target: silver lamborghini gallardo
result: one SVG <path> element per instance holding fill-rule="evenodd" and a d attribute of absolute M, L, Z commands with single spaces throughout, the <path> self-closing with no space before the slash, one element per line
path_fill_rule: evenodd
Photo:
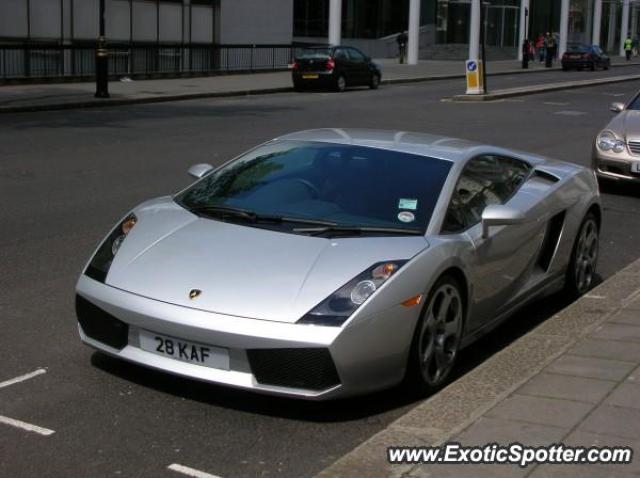
<path fill-rule="evenodd" d="M 119 221 L 95 251 L 77 283 L 76 307 L 81 340 L 107 354 L 174 374 L 255 391 L 313 399 L 324 399 L 369 392 L 405 381 L 426 392 L 444 384 L 461 349 L 496 326 L 526 303 L 562 289 L 576 296 L 588 290 L 594 280 L 602 211 L 594 172 L 576 165 L 462 140 L 415 133 L 360 130 L 323 129 L 293 133 L 263 144 L 219 167 L 201 164 L 189 169 L 197 181 L 178 194 L 152 199 L 132 209 Z"/>

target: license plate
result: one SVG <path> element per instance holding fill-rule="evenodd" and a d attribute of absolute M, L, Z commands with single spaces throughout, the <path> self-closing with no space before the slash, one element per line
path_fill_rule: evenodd
<path fill-rule="evenodd" d="M 305 79 L 318 79 L 319 77 L 319 75 L 317 74 L 309 74 L 301 76 L 303 77 L 301 78 Z"/>
<path fill-rule="evenodd" d="M 227 349 L 166 336 L 157 334 L 143 330 L 141 330 L 139 334 L 141 348 L 146 351 L 188 363 L 200 365 L 215 368 L 229 370 L 229 353 Z"/>
<path fill-rule="evenodd" d="M 635 161 L 631 163 L 631 172 L 636 173 L 640 173 L 640 161 Z"/>

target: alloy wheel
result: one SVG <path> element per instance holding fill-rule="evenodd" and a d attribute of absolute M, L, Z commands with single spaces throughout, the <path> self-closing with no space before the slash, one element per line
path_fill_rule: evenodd
<path fill-rule="evenodd" d="M 446 377 L 453 366 L 457 354 L 462 331 L 463 313 L 463 305 L 460 293 L 453 284 L 445 282 L 438 287 L 433 294 L 425 316 L 422 322 L 418 343 L 418 354 L 420 370 L 424 381 L 430 386 L 434 387 L 439 385 Z"/>
<path fill-rule="evenodd" d="M 598 245 L 599 241 L 598 232 L 598 227 L 594 219 L 590 218 L 582 225 L 576 248 L 575 264 L 574 265 L 575 288 L 581 295 L 590 289 L 594 277 L 598 254 Z"/>

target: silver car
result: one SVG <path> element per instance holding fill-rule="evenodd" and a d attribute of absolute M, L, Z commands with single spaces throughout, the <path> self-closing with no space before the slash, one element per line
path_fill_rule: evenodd
<path fill-rule="evenodd" d="M 617 114 L 597 136 L 593 145 L 593 167 L 600 179 L 622 182 L 640 183 L 640 92 L 627 103 L 613 103 L 609 109 Z"/>
<path fill-rule="evenodd" d="M 406 382 L 422 392 L 443 386 L 461 350 L 530 301 L 563 289 L 576 296 L 588 290 L 594 280 L 602 211 L 594 172 L 581 166 L 467 141 L 416 133 L 361 130 L 323 129 L 290 134 L 266 143 L 217 168 L 200 164 L 189 170 L 199 180 L 177 194 L 147 201 L 126 214 L 97 248 L 77 283 L 76 307 L 81 341 L 107 354 L 170 373 L 254 391 L 312 399 L 325 399 L 364 393 Z"/>

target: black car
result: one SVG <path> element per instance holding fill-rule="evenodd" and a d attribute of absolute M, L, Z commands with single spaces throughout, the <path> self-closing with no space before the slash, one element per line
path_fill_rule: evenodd
<path fill-rule="evenodd" d="M 292 68 L 292 78 L 295 90 L 301 90 L 307 87 L 315 87 L 330 88 L 339 92 L 343 91 L 349 86 L 368 86 L 373 89 L 377 89 L 381 80 L 381 72 L 378 66 L 359 50 L 352 47 L 343 46 L 331 47 L 324 46 L 304 48 L 298 53 Z"/>
<path fill-rule="evenodd" d="M 572 44 L 567 46 L 567 50 L 563 55 L 562 60 L 562 68 L 565 72 L 570 69 L 576 69 L 580 70 L 586 68 L 595 71 L 598 67 L 608 70 L 610 66 L 610 59 L 599 46 L 595 45 L 576 44 Z"/>

